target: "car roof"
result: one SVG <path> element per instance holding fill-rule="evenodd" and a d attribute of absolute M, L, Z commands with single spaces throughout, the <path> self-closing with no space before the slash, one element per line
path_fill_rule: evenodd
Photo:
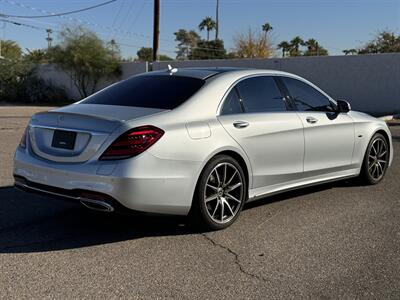
<path fill-rule="evenodd" d="M 267 70 L 247 68 L 231 67 L 193 67 L 187 68 L 171 67 L 171 69 L 166 69 L 150 72 L 146 74 L 151 75 L 170 75 L 188 77 L 196 78 L 204 80 L 207 80 L 222 74 L 227 73 L 231 73 L 235 72 L 240 74 L 241 73 L 246 73 L 244 74 L 252 73 L 256 74 L 263 73 L 286 75 L 293 75 L 288 73 L 280 71 L 274 70 Z"/>

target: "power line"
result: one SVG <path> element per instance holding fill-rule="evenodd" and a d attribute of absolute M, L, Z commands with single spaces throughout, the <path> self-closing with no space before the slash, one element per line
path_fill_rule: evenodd
<path fill-rule="evenodd" d="M 43 28 L 32 25 L 22 23 L 18 22 L 5 19 L 0 19 L 0 21 L 4 22 L 18 26 L 21 26 L 29 28 L 38 30 L 43 31 L 47 30 L 45 29 L 47 28 Z"/>
<path fill-rule="evenodd" d="M 81 12 L 104 6 L 117 1 L 118 0 L 110 0 L 99 4 L 84 8 L 76 10 L 66 12 L 58 13 L 53 13 L 44 15 L 32 16 L 14 15 L 4 14 L 0 14 L 1 17 L 5 17 L 24 18 L 40 18 L 55 17 L 67 15 Z M 5 1 L 10 3 L 14 1 L 12 1 Z"/>
<path fill-rule="evenodd" d="M 122 34 L 126 37 L 127 36 L 137 36 L 148 40 L 153 38 L 150 36 L 125 30 L 120 30 L 114 27 L 106 26 L 100 24 L 88 22 L 75 17 L 61 15 L 57 17 L 66 18 L 73 22 L 77 22 L 98 28 L 101 28 L 105 30 L 109 33 L 111 33 L 115 36 L 123 37 L 120 35 L 115 35 L 115 32 Z M 44 14 L 54 15 L 55 13 L 33 7 L 11 0 L 0 0 L 8 3 L 12 5 L 21 7 L 22 8 L 26 8 L 35 11 L 39 11 Z M 207 51 L 212 51 L 223 52 L 224 50 L 216 48 L 194 47 L 187 47 L 193 49 L 197 49 Z M 165 41 L 176 45 L 176 41 L 160 38 L 160 41 Z M 142 11 L 139 10 L 138 14 L 135 21 L 136 21 Z M 146 1 L 144 1 L 141 10 L 144 8 Z M 24 27 L 29 27 L 30 25 L 25 24 Z M 26 20 L 35 20 L 29 18 Z M 61 31 L 53 30 L 56 32 L 60 32 Z M 48 28 L 43 28 L 44 31 Z M 171 50 L 167 52 L 172 52 Z M 30 27 L 34 28 L 35 26 Z M 55 24 L 52 26 L 56 26 Z M 21 22 L 16 22 L 19 23 Z M 167 50 L 162 50 L 165 51 Z"/>
<path fill-rule="evenodd" d="M 80 19 L 76 17 L 72 17 L 61 15 L 62 16 L 57 16 L 64 19 L 65 18 L 72 22 L 77 22 L 98 28 L 101 28 L 108 31 L 109 32 L 119 32 L 125 35 L 126 36 L 136 36 L 141 37 L 147 39 L 151 39 L 151 37 L 146 35 L 133 32 L 124 30 L 118 30 L 120 29 L 114 27 L 106 26 L 100 24 L 94 23 Z M 40 9 L 27 5 L 11 0 L 0 0 L 8 3 L 12 5 L 18 6 L 22 8 L 27 8 L 34 11 L 39 11 L 44 14 L 50 14 L 54 15 L 56 13 Z M 169 42 L 171 42 L 170 39 Z"/>

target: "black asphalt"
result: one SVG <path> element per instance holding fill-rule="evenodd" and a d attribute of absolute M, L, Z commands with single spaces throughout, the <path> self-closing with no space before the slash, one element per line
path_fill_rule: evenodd
<path fill-rule="evenodd" d="M 196 232 L 185 224 L 185 218 L 149 217 L 131 217 L 91 212 L 77 205 L 30 195 L 7 186 L 0 188 L 0 298 L 108 298 L 115 297 L 148 299 L 167 298 L 191 299 L 242 298 L 347 298 L 400 299 L 400 161 L 396 155 L 393 165 L 383 182 L 376 186 L 363 186 L 352 180 L 303 189 L 271 197 L 247 205 L 238 221 L 227 230 L 216 232 Z M 7 155 L 3 155 L 1 167 L 11 167 L 12 149 L 17 140 L 12 133 L 0 131 L 0 136 L 11 138 L 9 144 L 1 141 L 2 149 L 7 148 Z M 396 129 L 395 152 L 400 154 L 400 131 Z M 10 178 L 2 180 L 3 186 L 10 183 Z"/>

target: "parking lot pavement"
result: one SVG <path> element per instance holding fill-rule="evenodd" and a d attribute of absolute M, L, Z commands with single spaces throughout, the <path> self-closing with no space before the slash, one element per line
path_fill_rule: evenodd
<path fill-rule="evenodd" d="M 0 298 L 75 298 L 79 297 L 181 298 L 318 298 L 400 298 L 400 161 L 395 154 L 394 164 L 381 184 L 374 186 L 360 186 L 356 181 L 345 181 L 291 192 L 272 197 L 247 205 L 238 221 L 226 231 L 199 233 L 186 226 L 183 218 L 140 218 L 94 213 L 78 206 L 20 192 L 11 187 L 12 155 L 28 119 L 22 115 L 30 110 L 14 110 L 13 116 L 6 110 L 0 109 L 1 172 L 0 187 Z M 400 152 L 400 127 L 393 127 L 396 154 Z"/>

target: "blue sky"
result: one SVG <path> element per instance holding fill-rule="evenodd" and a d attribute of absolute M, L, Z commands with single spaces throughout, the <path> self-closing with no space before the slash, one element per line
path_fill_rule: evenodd
<path fill-rule="evenodd" d="M 400 33 L 400 0 L 239 0 L 220 0 L 220 36 L 224 40 L 227 50 L 233 47 L 233 38 L 236 34 L 244 32 L 250 27 L 258 30 L 264 22 L 269 22 L 273 27 L 272 39 L 276 44 L 283 40 L 288 40 L 298 35 L 304 38 L 315 38 L 334 55 L 340 54 L 343 49 L 358 47 L 372 38 L 378 30 L 389 29 Z M 41 19 L 7 19 L 42 28 L 51 28 L 56 31 L 68 24 L 82 24 L 97 32 L 104 39 L 115 38 L 121 45 L 123 56 L 135 56 L 138 48 L 142 46 L 152 46 L 152 24 L 153 0 L 119 0 L 109 5 L 85 12 L 66 16 L 64 18 L 56 17 Z M 196 29 L 202 18 L 206 16 L 215 17 L 215 0 L 161 0 L 160 43 L 160 52 L 173 57 L 176 45 L 173 33 L 179 29 Z M 40 10 L 52 12 L 62 12 L 82 8 L 100 3 L 105 0 L 0 0 L 0 14 L 36 15 L 43 14 Z M 0 39 L 15 39 L 24 49 L 46 48 L 45 31 L 34 29 L 0 22 Z M 53 35 L 57 39 L 57 32 Z"/>

